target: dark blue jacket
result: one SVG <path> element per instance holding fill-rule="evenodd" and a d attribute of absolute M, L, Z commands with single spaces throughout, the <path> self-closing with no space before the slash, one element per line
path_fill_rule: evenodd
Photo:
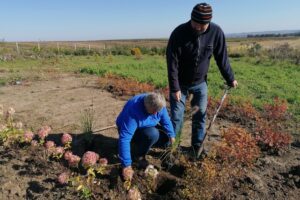
<path fill-rule="evenodd" d="M 192 86 L 198 84 L 207 80 L 207 74 L 211 57 L 213 54 L 220 71 L 229 86 L 234 80 L 234 75 L 231 68 L 227 54 L 225 37 L 223 32 L 219 26 L 211 22 L 207 30 L 199 36 L 194 34 L 190 20 L 189 22 L 182 24 L 175 29 L 172 33 L 169 40 L 166 53 L 167 59 L 169 83 L 170 90 L 173 92 L 179 91 L 181 86 Z"/>
<path fill-rule="evenodd" d="M 122 166 L 125 167 L 131 165 L 132 161 L 130 151 L 130 143 L 133 136 L 136 130 L 140 128 L 155 127 L 159 122 L 162 127 L 169 137 L 175 138 L 175 133 L 167 111 L 166 107 L 163 107 L 160 111 L 155 114 L 149 114 L 146 110 L 144 103 L 144 97 L 148 94 L 141 94 L 135 96 L 128 101 L 125 105 L 122 111 L 117 118 L 116 122 L 119 132 L 119 158 L 120 156 Z"/>

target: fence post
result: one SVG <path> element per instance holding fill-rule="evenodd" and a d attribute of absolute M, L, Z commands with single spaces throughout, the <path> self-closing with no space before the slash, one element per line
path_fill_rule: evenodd
<path fill-rule="evenodd" d="M 77 46 L 75 42 L 74 46 L 75 52 L 77 50 Z"/>
<path fill-rule="evenodd" d="M 89 52 L 91 49 L 91 47 L 89 43 Z"/>
<path fill-rule="evenodd" d="M 57 51 L 59 52 L 60 49 L 59 44 L 57 41 Z"/>
<path fill-rule="evenodd" d="M 38 41 L 38 51 L 40 51 L 40 43 Z"/>
<path fill-rule="evenodd" d="M 16 46 L 17 52 L 19 55 L 20 53 L 18 42 L 16 42 Z"/>

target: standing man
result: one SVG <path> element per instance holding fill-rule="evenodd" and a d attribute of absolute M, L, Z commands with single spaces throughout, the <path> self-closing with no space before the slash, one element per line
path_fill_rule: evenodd
<path fill-rule="evenodd" d="M 166 108 L 166 102 L 164 96 L 158 93 L 147 93 L 138 95 L 137 95 L 130 99 L 125 105 L 123 109 L 117 118 L 116 122 L 119 134 L 119 155 L 123 169 L 122 170 L 122 174 L 125 180 L 131 179 L 133 175 L 131 153 L 131 143 L 133 143 L 137 150 L 134 155 L 139 162 L 146 163 L 145 156 L 153 145 L 159 143 L 160 146 L 165 146 L 175 141 L 175 133 Z M 156 126 L 159 124 L 166 134 L 160 133 Z"/>
<path fill-rule="evenodd" d="M 211 56 L 214 55 L 215 60 L 222 75 L 230 87 L 237 87 L 238 83 L 234 78 L 234 75 L 230 65 L 227 53 L 225 38 L 224 34 L 219 26 L 211 22 L 212 16 L 212 9 L 210 5 L 206 3 L 201 3 L 194 6 L 191 15 L 191 20 L 178 26 L 172 33 L 168 43 L 166 56 L 167 56 L 168 75 L 170 91 L 171 117 L 172 122 L 176 134 L 180 131 L 183 121 L 187 94 L 194 94 L 191 103 L 192 108 L 196 106 L 200 109 L 192 116 L 192 133 L 191 144 L 198 158 L 201 152 L 199 151 L 206 133 L 206 126 L 207 90 L 207 75 Z"/>

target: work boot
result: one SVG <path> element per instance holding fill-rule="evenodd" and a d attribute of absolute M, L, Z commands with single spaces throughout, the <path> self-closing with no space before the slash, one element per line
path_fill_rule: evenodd
<path fill-rule="evenodd" d="M 204 153 L 204 146 L 202 143 L 199 145 L 193 145 L 192 148 L 192 155 L 197 159 L 199 159 L 200 158 L 202 153 Z"/>

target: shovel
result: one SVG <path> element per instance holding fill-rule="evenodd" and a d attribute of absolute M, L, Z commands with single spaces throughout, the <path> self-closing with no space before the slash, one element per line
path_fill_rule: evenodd
<path fill-rule="evenodd" d="M 207 135 L 208 137 L 209 142 L 210 140 L 210 136 L 209 131 L 211 128 L 221 108 L 224 101 L 225 100 L 229 90 L 230 90 L 231 87 L 229 86 L 225 88 L 224 93 L 221 99 L 219 106 L 218 106 L 214 115 L 212 119 L 209 124 L 208 128 L 207 128 L 205 136 L 204 136 L 202 144 L 199 149 L 197 153 L 197 157 L 201 157 L 200 156 L 202 153 L 204 149 L 204 144 L 206 140 Z"/>
<path fill-rule="evenodd" d="M 114 128 L 118 128 L 117 127 L 116 125 L 114 125 L 110 126 L 104 127 L 94 131 L 92 132 L 95 133 L 100 132 L 106 130 Z"/>

